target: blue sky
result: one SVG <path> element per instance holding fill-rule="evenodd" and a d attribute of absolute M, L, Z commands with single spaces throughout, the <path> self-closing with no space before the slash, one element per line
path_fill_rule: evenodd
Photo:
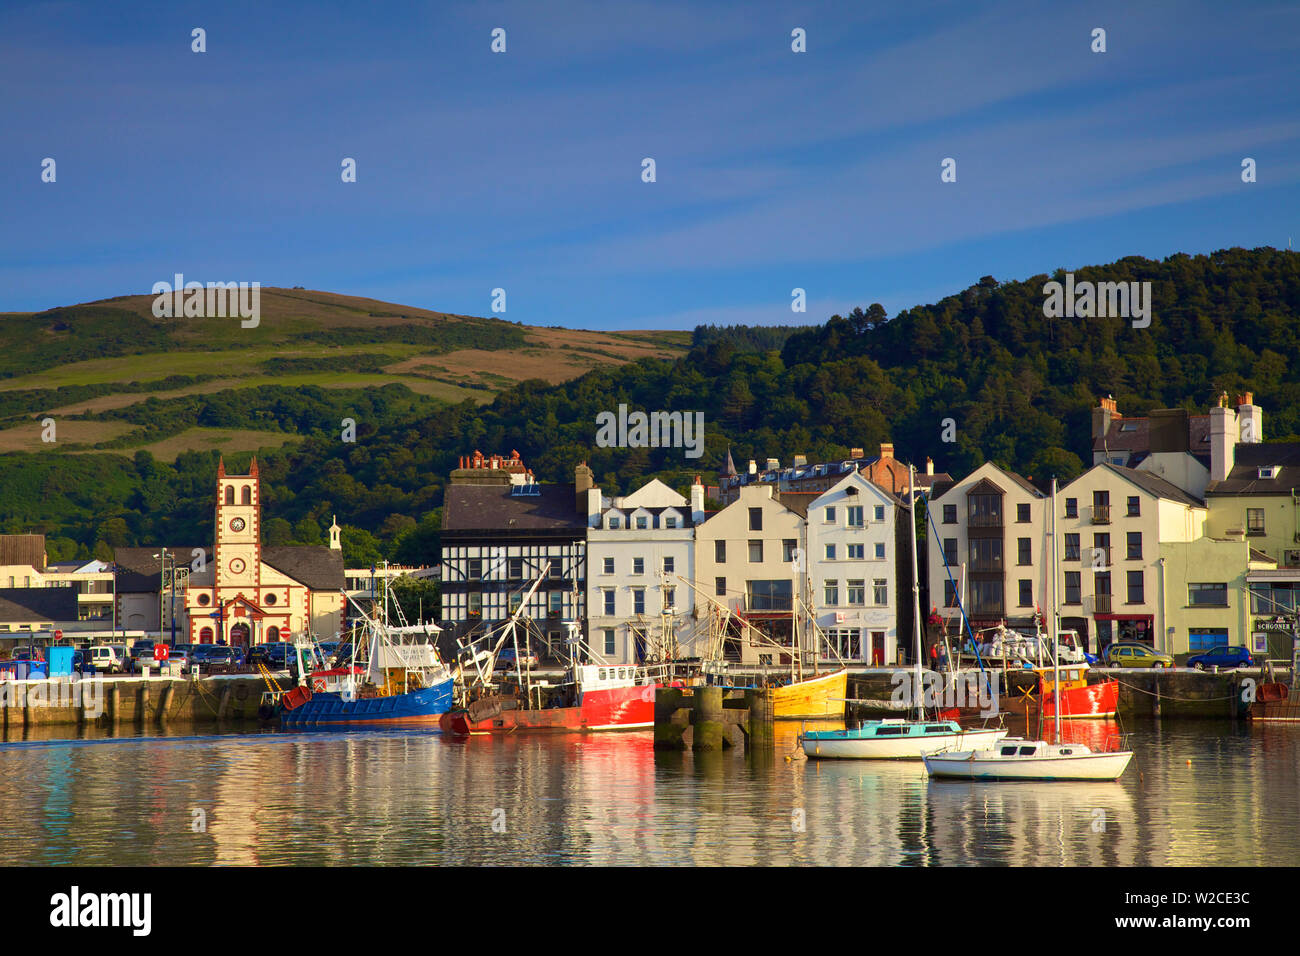
<path fill-rule="evenodd" d="M 189 279 L 306 286 L 459 313 L 490 315 L 492 288 L 507 289 L 507 318 L 529 324 L 597 328 L 691 327 L 702 322 L 768 324 L 815 321 L 879 300 L 890 313 L 961 290 L 987 273 L 1004 280 L 1117 259 L 1300 242 L 1300 13 L 1296 3 L 711 3 L 695 2 L 255 3 L 6 3 L 0 22 L 0 311 L 33 310 L 148 290 L 179 271 Z M 808 313 L 790 312 L 792 288 L 807 289 Z M 957 183 L 940 183 L 942 158 L 957 159 Z M 358 182 L 341 183 L 342 158 L 357 159 Z M 207 30 L 207 53 L 191 53 L 190 30 Z M 40 182 L 42 158 L 57 160 L 57 183 Z M 1258 182 L 1242 183 L 1240 161 L 1257 160 Z M 1090 51 L 1093 27 L 1106 29 L 1107 53 Z M 642 158 L 656 159 L 657 183 L 641 182 Z M 506 29 L 507 52 L 489 51 L 494 27 Z M 807 53 L 791 52 L 793 28 L 807 30 Z"/>

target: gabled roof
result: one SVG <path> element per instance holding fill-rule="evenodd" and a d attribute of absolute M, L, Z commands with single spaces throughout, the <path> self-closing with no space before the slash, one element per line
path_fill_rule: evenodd
<path fill-rule="evenodd" d="M 1261 443 L 1236 444 L 1233 467 L 1226 480 L 1210 482 L 1206 488 L 1206 495 L 1266 495 L 1290 496 L 1294 489 L 1300 488 L 1300 442 L 1271 442 Z M 1258 469 L 1264 466 L 1280 466 L 1280 471 L 1271 479 L 1259 479 Z"/>
<path fill-rule="evenodd" d="M 1187 505 L 1205 508 L 1205 502 L 1191 495 L 1167 480 L 1152 473 L 1131 468 L 1118 466 L 1107 463 L 1102 463 L 1093 467 L 1107 469 L 1137 485 L 1155 496 L 1179 502 Z"/>
<path fill-rule="evenodd" d="M 122 547 L 114 549 L 115 579 L 115 590 L 120 593 L 157 593 L 161 585 L 161 546 L 146 547 Z M 188 564 L 195 546 L 168 546 L 165 550 L 181 557 Z M 210 566 L 213 560 L 212 547 L 203 547 L 205 562 Z"/>
<path fill-rule="evenodd" d="M 265 563 L 315 591 L 338 591 L 345 587 L 345 572 L 342 552 L 325 546 L 278 546 L 262 548 L 262 557 Z"/>
<path fill-rule="evenodd" d="M 783 491 L 774 495 L 774 499 L 799 516 L 806 519 L 809 505 L 824 492 L 803 492 Z"/>
<path fill-rule="evenodd" d="M 504 486 L 448 485 L 445 490 L 443 529 L 449 531 L 573 530 L 581 533 L 587 526 L 587 516 L 577 512 L 575 487 L 571 484 L 556 485 L 536 484 L 538 495 L 512 495 L 509 488 Z"/>

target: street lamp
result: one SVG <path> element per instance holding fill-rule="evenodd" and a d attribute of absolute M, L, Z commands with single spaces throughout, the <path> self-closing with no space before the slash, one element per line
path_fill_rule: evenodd
<path fill-rule="evenodd" d="M 167 549 L 163 547 L 160 554 L 155 554 L 151 557 L 160 558 L 160 616 L 159 641 L 163 641 L 163 590 L 167 589 L 170 597 L 171 627 L 171 644 L 175 644 L 174 593 L 175 589 L 175 555 L 171 555 L 171 566 L 172 570 L 170 584 L 170 588 L 166 582 L 167 560 L 168 560 Z"/>

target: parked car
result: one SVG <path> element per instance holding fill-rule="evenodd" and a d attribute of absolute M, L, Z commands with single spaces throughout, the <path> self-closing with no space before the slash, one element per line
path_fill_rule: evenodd
<path fill-rule="evenodd" d="M 87 675 L 92 675 L 97 673 L 97 669 L 90 657 L 89 652 L 79 649 L 73 651 L 72 664 L 73 673 L 77 673 Z"/>
<path fill-rule="evenodd" d="M 128 671 L 138 673 L 142 671 L 141 660 L 145 658 L 152 662 L 155 643 L 153 639 L 139 639 L 132 644 L 128 660 Z"/>
<path fill-rule="evenodd" d="M 166 663 L 166 667 L 170 669 L 172 673 L 186 674 L 190 672 L 191 660 L 190 652 L 187 647 L 178 645 L 170 648 Z"/>
<path fill-rule="evenodd" d="M 1110 645 L 1106 650 L 1105 659 L 1108 666 L 1119 667 L 1165 668 L 1174 666 L 1173 658 L 1169 655 L 1158 652 L 1148 645 L 1135 642 L 1121 642 Z"/>
<path fill-rule="evenodd" d="M 240 673 L 245 667 L 245 656 L 242 648 L 222 645 L 197 645 L 191 664 L 199 666 L 202 672 L 218 674 Z"/>
<path fill-rule="evenodd" d="M 1210 651 L 1188 657 L 1185 665 L 1200 670 L 1210 667 L 1232 668 L 1249 666 L 1254 662 L 1250 653 L 1244 646 L 1231 647 L 1227 646 L 1213 647 Z"/>
<path fill-rule="evenodd" d="M 509 669 L 514 669 L 516 665 L 516 652 L 514 648 L 505 648 L 498 653 L 496 663 L 496 669 L 500 670 Z M 539 666 L 539 659 L 536 654 L 522 649 L 519 653 L 519 662 L 523 668 L 531 668 Z"/>
<path fill-rule="evenodd" d="M 90 647 L 88 652 L 90 661 L 95 670 L 111 674 L 120 673 L 129 668 L 129 664 L 124 646 L 120 645 L 100 645 Z"/>
<path fill-rule="evenodd" d="M 249 664 L 254 667 L 260 659 L 269 669 L 276 670 L 289 669 L 294 660 L 294 649 L 292 644 L 285 642 L 274 642 L 254 646 L 249 653 Z"/>

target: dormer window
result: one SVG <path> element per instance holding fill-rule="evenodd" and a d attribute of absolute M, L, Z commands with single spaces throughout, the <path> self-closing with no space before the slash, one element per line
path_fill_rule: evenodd
<path fill-rule="evenodd" d="M 1273 466 L 1260 466 L 1258 469 L 1258 479 L 1272 479 L 1276 478 L 1280 469 L 1279 466 L 1271 465 Z"/>
<path fill-rule="evenodd" d="M 620 519 L 617 517 L 609 517 L 609 529 L 620 529 Z"/>

